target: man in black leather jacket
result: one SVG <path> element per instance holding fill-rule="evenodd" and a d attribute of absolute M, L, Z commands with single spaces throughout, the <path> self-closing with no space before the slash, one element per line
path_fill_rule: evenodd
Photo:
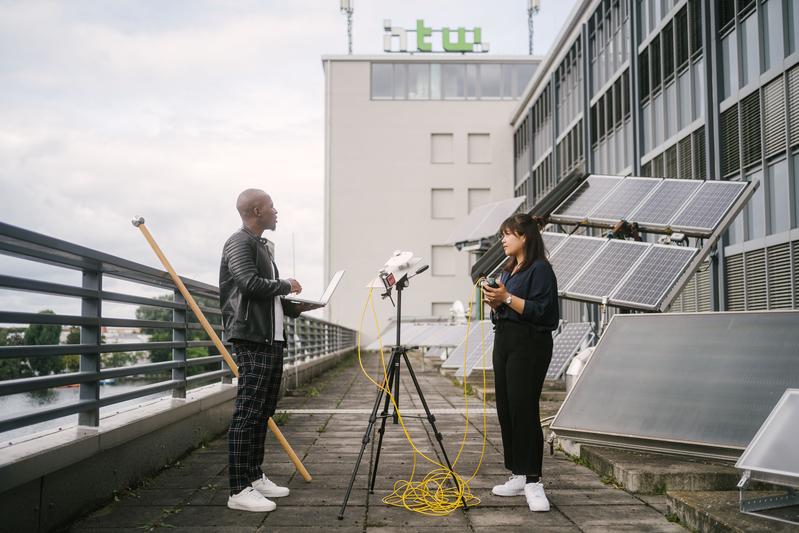
<path fill-rule="evenodd" d="M 278 486 L 261 471 L 268 418 L 274 414 L 281 384 L 284 346 L 283 316 L 297 317 L 305 309 L 284 301 L 281 296 L 302 291 L 300 284 L 294 279 L 280 279 L 268 241 L 260 236 L 266 229 L 274 230 L 277 222 L 277 211 L 270 196 L 261 190 L 247 189 L 239 195 L 236 206 L 244 225 L 225 242 L 220 268 L 220 305 L 222 312 L 225 339 L 233 344 L 239 370 L 238 387 L 234 413 L 228 433 L 230 493 L 228 508 L 266 513 L 277 507 L 269 498 L 287 496 L 290 489 Z"/>

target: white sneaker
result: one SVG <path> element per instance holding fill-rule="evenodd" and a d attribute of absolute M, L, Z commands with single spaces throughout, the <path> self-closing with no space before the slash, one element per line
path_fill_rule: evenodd
<path fill-rule="evenodd" d="M 494 495 L 506 497 L 515 496 L 519 496 L 525 494 L 525 489 L 526 475 L 511 475 L 508 481 L 501 485 L 497 485 L 492 488 L 492 492 Z"/>
<path fill-rule="evenodd" d="M 262 494 L 250 486 L 244 489 L 240 492 L 234 495 L 229 496 L 227 506 L 231 509 L 255 512 L 268 512 L 272 511 L 276 508 L 276 504 L 263 496 Z"/>
<path fill-rule="evenodd" d="M 524 493 L 530 510 L 538 512 L 546 512 L 550 510 L 550 504 L 545 494 L 543 485 L 540 481 L 536 483 L 527 483 L 524 487 Z"/>
<path fill-rule="evenodd" d="M 262 473 L 262 478 L 252 482 L 251 486 L 255 489 L 262 495 L 265 497 L 275 498 L 288 496 L 290 492 L 289 488 L 279 486 L 270 480 Z"/>

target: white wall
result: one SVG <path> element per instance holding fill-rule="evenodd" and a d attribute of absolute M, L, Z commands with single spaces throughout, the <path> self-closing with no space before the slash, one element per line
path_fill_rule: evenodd
<path fill-rule="evenodd" d="M 410 250 L 430 263 L 433 245 L 444 244 L 458 219 L 467 215 L 470 204 L 506 199 L 513 196 L 513 142 L 510 118 L 519 101 L 390 101 L 370 99 L 370 61 L 365 59 L 337 58 L 326 60 L 326 186 L 325 277 L 339 269 L 346 269 L 347 273 L 326 310 L 326 319 L 357 329 L 368 291 L 365 287 L 395 249 Z M 413 280 L 403 299 L 403 316 L 429 316 L 445 308 L 443 303 L 461 300 L 466 304 L 471 292 L 468 257 L 465 252 L 448 253 L 437 248 L 435 255 L 452 264 L 436 264 Z M 394 311 L 388 301 L 381 301 L 377 296 L 377 309 L 382 328 Z M 435 134 L 451 134 L 451 163 L 432 163 L 432 147 L 443 160 L 448 160 L 448 137 Z M 364 335 L 374 336 L 374 321 L 370 312 L 365 321 Z M 432 218 L 434 193 L 438 213 L 453 218 Z M 473 146 L 472 160 L 491 162 L 469 163 L 469 144 Z M 469 138 L 469 134 L 489 134 L 488 147 L 483 136 Z M 469 189 L 487 189 L 491 192 L 475 191 Z M 432 189 L 453 189 L 444 192 Z"/>

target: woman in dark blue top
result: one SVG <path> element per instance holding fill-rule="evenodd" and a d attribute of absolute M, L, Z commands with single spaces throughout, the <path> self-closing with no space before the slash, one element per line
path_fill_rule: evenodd
<path fill-rule="evenodd" d="M 504 221 L 500 228 L 504 252 L 508 258 L 496 289 L 484 285 L 485 299 L 492 309 L 492 319 L 495 324 L 495 339 L 493 355 L 497 412 L 501 428 L 505 466 L 512 474 L 507 482 L 492 489 L 493 494 L 500 496 L 525 495 L 531 511 L 549 511 L 549 505 L 541 481 L 544 442 L 539 413 L 540 394 L 552 354 L 552 331 L 558 327 L 559 315 L 556 277 L 548 259 L 537 221 L 528 214 L 517 214 Z"/>

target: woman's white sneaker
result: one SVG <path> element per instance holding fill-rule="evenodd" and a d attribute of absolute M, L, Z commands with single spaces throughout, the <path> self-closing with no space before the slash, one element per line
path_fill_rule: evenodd
<path fill-rule="evenodd" d="M 270 498 L 284 497 L 289 495 L 290 491 L 289 488 L 279 486 L 270 480 L 262 473 L 262 478 L 252 482 L 251 486 L 265 497 Z"/>
<path fill-rule="evenodd" d="M 254 512 L 268 512 L 272 511 L 276 508 L 276 504 L 265 497 L 251 486 L 234 495 L 229 496 L 227 506 L 231 509 Z"/>
<path fill-rule="evenodd" d="M 525 495 L 525 489 L 526 475 L 511 475 L 508 480 L 508 481 L 501 485 L 497 485 L 492 488 L 492 494 L 505 497 Z"/>
<path fill-rule="evenodd" d="M 524 485 L 524 493 L 530 510 L 538 512 L 546 512 L 550 510 L 550 504 L 545 494 L 543 485 L 540 481 L 536 483 L 528 483 Z"/>

